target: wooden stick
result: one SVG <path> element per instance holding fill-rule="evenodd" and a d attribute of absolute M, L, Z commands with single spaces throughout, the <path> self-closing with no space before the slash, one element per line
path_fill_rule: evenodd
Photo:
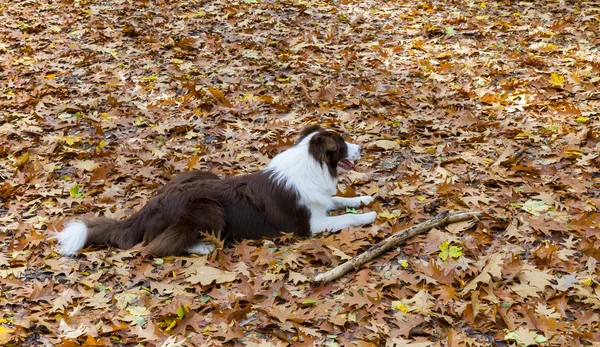
<path fill-rule="evenodd" d="M 439 214 L 435 217 L 422 223 L 417 224 L 398 233 L 391 235 L 379 243 L 374 245 L 366 251 L 350 259 L 346 262 L 330 270 L 316 276 L 312 281 L 318 283 L 325 283 L 336 279 L 344 275 L 353 269 L 357 270 L 367 262 L 375 258 L 391 248 L 408 239 L 420 234 L 428 231 L 433 228 L 471 219 L 478 221 L 483 215 L 479 212 L 470 211 L 472 212 L 463 212 L 450 214 L 446 212 Z"/>

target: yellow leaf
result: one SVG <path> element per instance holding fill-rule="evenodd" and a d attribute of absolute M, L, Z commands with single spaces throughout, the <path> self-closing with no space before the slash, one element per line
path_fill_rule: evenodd
<path fill-rule="evenodd" d="M 146 125 L 148 124 L 144 118 L 140 116 L 141 117 L 136 118 L 134 121 L 134 125 L 139 126 Z"/>
<path fill-rule="evenodd" d="M 551 74 L 551 78 L 550 83 L 555 86 L 560 87 L 562 87 L 564 83 L 564 76 L 561 75 L 561 74 L 554 72 L 552 73 Z"/>
<path fill-rule="evenodd" d="M 441 260 L 444 261 L 449 257 L 454 258 L 458 258 L 463 255 L 462 254 L 461 248 L 457 246 L 449 245 L 448 241 L 445 241 L 439 246 L 440 252 L 438 255 Z"/>
<path fill-rule="evenodd" d="M 157 80 L 157 76 L 155 74 L 151 74 L 153 75 L 146 76 L 141 79 L 143 81 L 153 81 Z"/>
<path fill-rule="evenodd" d="M 407 268 L 408 266 L 409 265 L 407 260 L 399 260 L 399 264 L 402 266 L 400 267 Z"/>
<path fill-rule="evenodd" d="M 167 321 L 167 327 L 166 325 L 165 331 L 169 331 L 176 326 L 177 322 L 177 320 L 173 319 L 169 324 Z"/>
<path fill-rule="evenodd" d="M 64 142 L 68 145 L 71 146 L 76 143 L 81 141 L 82 139 L 79 137 L 73 135 L 70 135 L 66 136 L 60 136 L 59 135 L 58 140 Z"/>
<path fill-rule="evenodd" d="M 416 39 L 418 40 L 413 40 L 411 45 L 413 49 L 424 50 L 425 41 L 420 39 Z"/>
<path fill-rule="evenodd" d="M 4 345 L 5 344 L 12 340 L 13 336 L 12 334 L 15 330 L 10 328 L 6 326 L 0 325 L 0 344 Z"/>
<path fill-rule="evenodd" d="M 449 52 L 445 52 L 441 54 L 440 54 L 435 58 L 440 59 L 442 59 L 447 58 L 451 56 L 451 53 Z"/>
<path fill-rule="evenodd" d="M 277 80 L 282 83 L 286 83 L 290 81 L 290 77 L 289 76 L 284 78 L 282 77 L 278 77 Z"/>
<path fill-rule="evenodd" d="M 580 124 L 588 122 L 589 118 L 588 117 L 580 116 L 575 119 L 577 123 L 581 123 Z"/>
<path fill-rule="evenodd" d="M 565 155 L 566 154 L 573 156 L 579 156 L 583 155 L 583 152 L 574 150 L 568 150 L 570 151 L 565 151 Z"/>
<path fill-rule="evenodd" d="M 584 280 L 581 280 L 580 283 L 584 285 L 590 286 L 592 283 L 592 279 L 591 277 Z"/>
<path fill-rule="evenodd" d="M 391 220 L 396 218 L 398 217 L 394 214 L 390 212 L 386 211 L 385 211 L 377 214 L 378 218 L 382 219 L 383 220 Z"/>
<path fill-rule="evenodd" d="M 486 7 L 486 2 L 481 2 L 480 4 L 480 8 L 485 9 Z"/>
<path fill-rule="evenodd" d="M 44 77 L 47 79 L 54 79 L 56 76 L 56 74 L 48 74 Z"/>
<path fill-rule="evenodd" d="M 18 157 L 14 165 L 17 167 L 21 167 L 23 165 L 29 160 L 29 152 L 25 152 L 25 153 Z"/>
<path fill-rule="evenodd" d="M 403 302 L 399 300 L 394 300 L 396 301 L 392 301 L 392 306 L 393 308 L 402 312 L 405 314 L 408 312 L 408 308 L 407 307 Z"/>

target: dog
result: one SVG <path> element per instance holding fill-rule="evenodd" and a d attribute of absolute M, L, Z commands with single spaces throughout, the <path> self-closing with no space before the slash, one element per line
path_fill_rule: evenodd
<path fill-rule="evenodd" d="M 316 126 L 309 126 L 302 131 L 295 145 L 275 156 L 266 169 L 246 175 L 221 179 L 212 173 L 200 171 L 192 171 L 180 174 L 158 190 L 157 194 L 139 211 L 130 218 L 119 221 L 103 217 L 72 221 L 56 236 L 58 252 L 70 257 L 86 246 L 111 244 L 125 250 L 141 242 L 148 253 L 158 256 L 177 255 L 192 253 L 205 255 L 214 252 L 215 245 L 203 239 L 202 232 L 220 233 L 226 240 L 273 238 L 284 232 L 291 233 L 299 237 L 309 237 L 326 230 L 335 232 L 345 228 L 370 224 L 376 219 L 376 212 L 328 216 L 328 211 L 348 207 L 357 208 L 371 203 L 374 199 L 370 196 L 346 197 L 335 197 L 339 172 L 355 169 L 354 160 L 358 159 L 362 151 L 361 146 L 346 142 L 339 133 Z"/>

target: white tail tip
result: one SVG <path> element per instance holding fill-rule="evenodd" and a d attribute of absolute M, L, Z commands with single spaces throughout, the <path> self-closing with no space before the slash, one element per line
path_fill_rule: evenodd
<path fill-rule="evenodd" d="M 56 235 L 57 243 L 57 247 L 60 254 L 67 256 L 71 256 L 78 252 L 82 248 L 84 247 L 87 237 L 88 231 L 87 227 L 84 222 L 77 220 L 68 223 L 62 231 Z"/>

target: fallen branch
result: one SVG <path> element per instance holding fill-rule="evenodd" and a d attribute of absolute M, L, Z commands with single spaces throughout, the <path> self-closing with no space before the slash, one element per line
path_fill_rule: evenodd
<path fill-rule="evenodd" d="M 473 219 L 477 221 L 483 215 L 479 212 L 463 212 L 451 214 L 444 212 L 429 220 L 411 227 L 388 237 L 379 243 L 374 245 L 366 251 L 352 258 L 346 262 L 324 273 L 317 275 L 312 281 L 325 283 L 339 278 L 353 269 L 357 270 L 359 268 L 367 262 L 375 258 L 391 248 L 408 239 L 420 234 L 428 231 L 433 228 L 462 221 Z"/>

